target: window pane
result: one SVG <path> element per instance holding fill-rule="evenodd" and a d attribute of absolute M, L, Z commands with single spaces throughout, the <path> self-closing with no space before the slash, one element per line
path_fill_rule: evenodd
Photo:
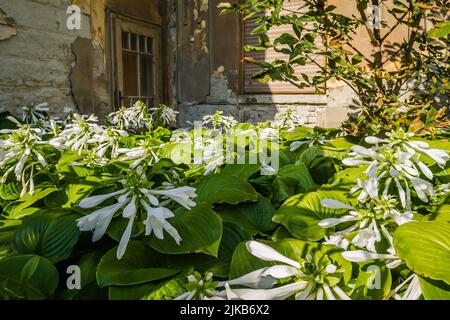
<path fill-rule="evenodd" d="M 131 50 L 136 51 L 137 49 L 137 35 L 133 33 L 131 33 Z"/>
<path fill-rule="evenodd" d="M 127 98 L 122 98 L 121 101 L 122 99 L 121 104 L 121 106 L 128 107 L 132 107 L 133 104 L 131 99 Z"/>
<path fill-rule="evenodd" d="M 122 32 L 122 48 L 126 50 L 129 49 L 129 45 L 128 47 L 129 41 L 128 43 L 129 38 L 127 37 L 129 37 L 129 33 L 125 32 Z"/>
<path fill-rule="evenodd" d="M 137 63 L 137 54 L 123 51 L 123 87 L 124 85 L 122 96 L 138 96 L 138 86 Z"/>
<path fill-rule="evenodd" d="M 146 51 L 146 37 L 141 35 L 139 36 L 139 40 L 140 48 L 139 46 L 140 52 L 145 53 Z"/>
<path fill-rule="evenodd" d="M 151 38 L 147 38 L 147 52 L 149 53 L 153 53 L 153 39 Z"/>
<path fill-rule="evenodd" d="M 147 55 L 141 55 L 140 58 L 140 69 L 141 67 L 140 74 L 141 92 L 141 96 L 153 96 L 153 68 L 152 57 Z"/>

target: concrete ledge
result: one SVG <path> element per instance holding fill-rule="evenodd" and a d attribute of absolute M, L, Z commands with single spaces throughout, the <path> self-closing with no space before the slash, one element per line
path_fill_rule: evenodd
<path fill-rule="evenodd" d="M 279 95 L 275 94 L 275 95 L 248 94 L 246 95 L 240 95 L 238 98 L 239 104 L 292 104 L 297 105 L 301 104 L 314 105 L 326 105 L 328 101 L 327 100 L 327 95 L 309 94 L 299 94 Z"/>

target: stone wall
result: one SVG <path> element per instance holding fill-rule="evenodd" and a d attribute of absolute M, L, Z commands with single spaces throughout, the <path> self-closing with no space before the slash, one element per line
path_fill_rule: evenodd
<path fill-rule="evenodd" d="M 240 75 L 242 71 L 239 17 L 235 15 L 220 16 L 216 5 L 222 0 L 4 0 L 0 0 L 0 106 L 17 113 L 18 107 L 30 103 L 48 102 L 54 113 L 61 113 L 66 106 L 82 113 L 96 113 L 101 116 L 113 110 L 110 83 L 106 8 L 113 9 L 132 17 L 161 26 L 163 39 L 163 102 L 172 106 L 180 111 L 179 126 L 184 127 L 189 122 L 199 120 L 205 115 L 221 110 L 234 116 L 241 121 L 253 122 L 272 120 L 276 113 L 288 107 L 295 109 L 308 126 L 336 127 L 352 112 L 357 111 L 357 98 L 345 84 L 338 82 L 327 83 L 327 94 L 256 95 L 246 95 L 241 92 Z M 66 27 L 67 7 L 73 3 L 82 7 L 82 21 L 81 30 L 70 30 Z M 356 9 L 343 5 L 344 0 L 331 0 L 340 8 L 351 11 Z M 367 40 L 362 31 L 358 43 L 363 47 Z M 393 42 L 402 35 L 392 34 Z"/>
<path fill-rule="evenodd" d="M 65 107 L 75 109 L 75 103 L 72 97 L 72 91 L 69 77 L 75 60 L 72 51 L 71 44 L 78 38 L 90 39 L 90 31 L 89 20 L 86 16 L 82 17 L 82 29 L 71 31 L 66 27 L 67 9 L 71 0 L 0 0 L 0 67 L 0 108 L 5 108 L 15 113 L 19 111 L 17 107 L 32 103 L 48 102 L 56 114 L 61 113 Z"/>

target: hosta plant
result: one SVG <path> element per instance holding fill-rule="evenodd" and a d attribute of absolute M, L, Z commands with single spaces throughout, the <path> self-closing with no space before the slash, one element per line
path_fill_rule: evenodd
<path fill-rule="evenodd" d="M 4 299 L 186 299 L 246 300 L 271 299 L 307 300 L 392 299 L 450 299 L 450 286 L 449 143 L 445 132 L 434 132 L 433 138 L 427 138 L 403 127 L 374 136 L 350 136 L 336 130 L 303 127 L 289 109 L 280 113 L 276 121 L 254 125 L 242 123 L 220 113 L 206 117 L 200 127 L 168 130 L 177 113 L 164 106 L 152 109 L 139 102 L 132 109 L 120 109 L 101 122 L 94 116 L 72 114 L 61 120 L 48 120 L 46 106 L 27 107 L 23 117 L 13 118 L 3 113 L 0 122 L 0 297 Z M 65 276 L 77 266 L 82 274 L 76 289 L 67 288 Z"/>

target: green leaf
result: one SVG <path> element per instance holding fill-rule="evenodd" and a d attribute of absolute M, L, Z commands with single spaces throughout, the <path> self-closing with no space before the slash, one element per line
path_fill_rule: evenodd
<path fill-rule="evenodd" d="M 150 292 L 154 291 L 157 286 L 153 283 L 145 283 L 137 285 L 129 286 L 110 286 L 108 289 L 109 295 L 108 293 L 109 300 L 123 300 L 127 301 L 146 300 Z"/>
<path fill-rule="evenodd" d="M 20 198 L 21 188 L 21 184 L 15 181 L 12 181 L 14 182 L 0 184 L 0 197 L 4 200 L 10 201 L 17 200 Z"/>
<path fill-rule="evenodd" d="M 114 285 L 119 286 L 126 286 L 140 284 L 162 279 L 169 277 L 179 272 L 179 269 L 169 268 L 163 255 L 151 249 L 142 242 L 130 242 L 123 258 L 119 261 L 116 255 L 117 247 L 113 248 L 101 258 L 97 271 L 97 282 L 100 287 L 110 286 Z"/>
<path fill-rule="evenodd" d="M 433 220 L 446 222 L 450 222 L 450 204 L 442 204 L 430 215 L 432 219 Z"/>
<path fill-rule="evenodd" d="M 69 211 L 57 210 L 49 210 L 24 219 L 22 224 L 16 231 L 13 236 L 12 241 L 13 246 L 20 254 L 36 254 L 44 257 L 54 263 L 61 261 L 69 257 L 81 234 L 74 221 L 80 216 Z"/>
<path fill-rule="evenodd" d="M 123 287 L 115 286 L 111 286 L 109 289 L 109 299 L 112 300 L 172 300 L 185 292 L 184 284 L 186 281 L 187 274 L 183 274 L 174 278 L 157 284 L 153 283 L 149 283 L 132 286 Z"/>
<path fill-rule="evenodd" d="M 282 225 L 293 235 L 297 238 L 305 240 L 316 241 L 321 240 L 327 233 L 327 229 L 321 228 L 318 224 L 321 220 L 342 215 L 349 210 L 343 209 L 337 210 L 323 207 L 320 203 L 322 199 L 334 199 L 350 205 L 344 191 L 331 191 L 317 190 L 319 191 L 294 196 L 285 201 L 283 205 L 277 211 L 274 216 L 273 221 Z"/>
<path fill-rule="evenodd" d="M 259 194 L 257 203 L 248 202 L 250 203 L 243 203 L 233 206 L 228 205 L 222 206 L 216 210 L 221 216 L 223 220 L 237 225 L 245 229 L 254 235 L 259 233 L 264 234 L 276 228 L 272 221 L 272 218 L 275 211 L 270 201 Z"/>
<path fill-rule="evenodd" d="M 170 219 L 169 222 L 178 232 L 182 239 L 180 245 L 177 245 L 173 238 L 166 233 L 163 240 L 158 239 L 153 235 L 146 240 L 149 245 L 156 250 L 163 253 L 173 254 L 194 253 L 203 253 L 214 256 L 217 256 L 218 251 L 222 234 L 222 222 L 220 218 L 212 209 L 212 205 L 203 203 L 200 203 L 191 210 L 181 209 L 175 211 L 175 217 Z"/>
<path fill-rule="evenodd" d="M 12 298 L 16 298 L 32 300 L 39 300 L 51 298 L 56 290 L 59 279 L 58 272 L 54 265 L 45 258 L 34 255 L 21 255 L 8 257 L 0 261 L 0 288 L 5 292 L 9 292 Z"/>
<path fill-rule="evenodd" d="M 448 271 L 450 270 L 450 223 L 439 221 L 429 221 L 427 222 L 412 222 L 402 225 L 395 231 L 394 238 L 394 244 L 398 257 L 405 261 L 408 267 L 416 273 L 424 277 L 444 281 L 450 285 L 450 276 Z"/>
<path fill-rule="evenodd" d="M 200 181 L 197 187 L 197 192 L 198 196 L 196 199 L 197 202 L 205 202 L 217 204 L 221 203 L 236 204 L 241 202 L 256 201 L 257 199 L 257 194 L 253 187 L 246 181 L 238 177 L 229 175 L 217 174 L 214 174 L 203 177 Z"/>
<path fill-rule="evenodd" d="M 24 210 L 39 201 L 58 190 L 56 187 L 46 188 L 47 189 L 36 190 L 33 195 L 27 195 L 23 197 L 11 207 L 11 209 L 8 208 L 4 210 L 9 213 L 8 219 L 20 219 L 24 217 Z"/>
<path fill-rule="evenodd" d="M 312 188 L 316 185 L 315 184 L 305 164 L 303 163 L 299 163 L 295 165 L 288 165 L 284 167 L 280 168 L 276 176 L 273 186 L 274 197 L 273 198 L 274 203 L 280 203 L 290 197 L 296 194 L 308 192 Z"/>
<path fill-rule="evenodd" d="M 221 172 L 221 174 L 235 176 L 245 180 L 247 180 L 255 174 L 260 171 L 261 167 L 261 164 L 229 164 L 225 166 Z"/>
<path fill-rule="evenodd" d="M 445 37 L 449 35 L 450 33 L 450 22 L 441 22 L 443 23 L 438 23 L 434 28 L 428 31 L 428 33 L 430 37 L 439 38 Z"/>
<path fill-rule="evenodd" d="M 307 148 L 305 151 L 300 154 L 299 159 L 302 162 L 310 169 L 312 165 L 315 160 L 319 158 L 323 158 L 325 155 L 324 151 L 319 147 L 314 146 Z"/>
<path fill-rule="evenodd" d="M 449 285 L 442 281 L 433 280 L 420 277 L 419 276 L 419 280 L 423 295 L 426 300 L 450 300 L 450 285 Z"/>
<path fill-rule="evenodd" d="M 356 280 L 355 287 L 359 290 L 355 290 L 355 294 L 352 295 L 352 299 L 363 299 L 367 297 L 371 297 L 373 299 L 381 300 L 388 296 L 390 292 L 392 284 L 392 277 L 390 269 L 385 266 L 384 262 L 377 261 L 375 262 L 371 262 L 360 266 L 358 276 Z"/>
<path fill-rule="evenodd" d="M 323 245 L 315 242 L 310 242 L 294 239 L 283 239 L 275 242 L 261 241 L 287 257 L 297 261 L 301 258 L 305 258 L 307 254 L 325 254 L 344 268 L 344 279 L 346 282 L 350 280 L 352 271 L 352 264 L 343 258 L 341 254 L 343 250 L 334 246 Z M 254 271 L 268 266 L 279 265 L 281 262 L 271 262 L 263 261 L 250 254 L 246 248 L 245 243 L 241 243 L 236 249 L 233 255 L 229 278 L 234 279 Z"/>

